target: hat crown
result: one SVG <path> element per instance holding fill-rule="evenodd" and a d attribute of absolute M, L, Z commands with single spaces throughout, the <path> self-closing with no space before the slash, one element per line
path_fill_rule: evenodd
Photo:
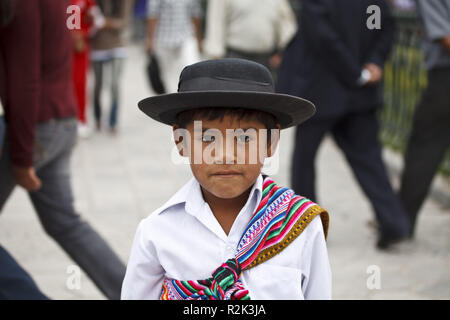
<path fill-rule="evenodd" d="M 258 63 L 248 60 L 232 58 L 219 59 L 203 61 L 187 66 L 183 70 L 180 76 L 178 87 L 178 92 L 201 91 L 242 91 L 265 92 L 274 92 L 274 83 L 270 71 L 264 66 Z"/>

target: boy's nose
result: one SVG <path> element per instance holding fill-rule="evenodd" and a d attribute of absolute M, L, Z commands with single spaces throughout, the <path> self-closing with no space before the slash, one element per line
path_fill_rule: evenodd
<path fill-rule="evenodd" d="M 235 163 L 236 155 L 236 145 L 231 137 L 230 139 L 225 139 L 225 141 L 223 142 L 221 150 L 218 148 L 220 150 L 217 150 L 215 159 L 217 164 L 233 164 Z"/>

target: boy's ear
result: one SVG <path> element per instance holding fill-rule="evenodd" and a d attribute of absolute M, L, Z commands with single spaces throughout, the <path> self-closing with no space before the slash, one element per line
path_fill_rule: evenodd
<path fill-rule="evenodd" d="M 268 144 L 267 147 L 267 157 L 270 157 L 274 155 L 277 149 L 280 138 L 280 124 L 276 124 L 276 125 L 275 129 L 271 129 L 271 139 Z"/>
<path fill-rule="evenodd" d="M 189 155 L 187 148 L 188 148 L 187 138 L 189 137 L 189 133 L 186 129 L 182 128 L 180 128 L 177 124 L 173 124 L 173 131 L 174 141 L 177 148 L 179 154 L 183 157 L 188 157 Z"/>

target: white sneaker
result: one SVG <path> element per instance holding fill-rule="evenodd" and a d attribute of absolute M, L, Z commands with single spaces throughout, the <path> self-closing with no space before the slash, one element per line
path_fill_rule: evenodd
<path fill-rule="evenodd" d="M 86 124 L 79 122 L 78 125 L 78 136 L 81 138 L 85 138 L 83 139 L 89 138 L 90 134 L 91 136 L 91 131 L 90 127 Z"/>

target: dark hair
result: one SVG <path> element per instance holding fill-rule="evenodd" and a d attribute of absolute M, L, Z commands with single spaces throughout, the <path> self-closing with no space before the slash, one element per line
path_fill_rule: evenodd
<path fill-rule="evenodd" d="M 259 110 L 255 110 L 242 108 L 216 108 L 209 107 L 205 108 L 200 108 L 184 111 L 177 115 L 176 120 L 177 125 L 181 128 L 185 128 L 190 123 L 195 120 L 214 120 L 218 119 L 223 120 L 224 116 L 228 115 L 236 118 L 239 120 L 245 119 L 250 120 L 256 120 L 263 124 L 268 130 L 272 129 L 276 129 L 276 125 L 278 124 L 276 117 L 271 114 Z"/>

